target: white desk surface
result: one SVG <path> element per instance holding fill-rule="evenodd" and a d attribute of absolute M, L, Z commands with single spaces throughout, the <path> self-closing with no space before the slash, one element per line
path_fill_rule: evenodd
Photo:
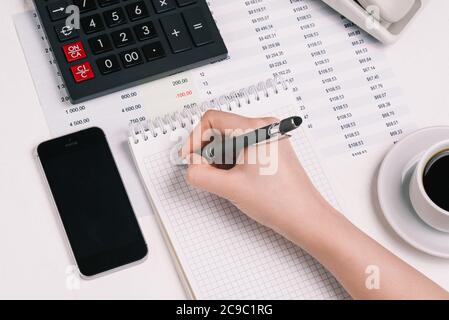
<path fill-rule="evenodd" d="M 185 295 L 162 237 L 152 216 L 139 219 L 151 251 L 148 260 L 139 266 L 93 281 L 81 281 L 79 290 L 69 290 L 67 284 L 72 279 L 65 274 L 71 263 L 68 253 L 62 241 L 61 233 L 40 174 L 32 153 L 37 144 L 51 137 L 50 136 L 13 24 L 12 16 L 30 8 L 27 0 L 2 1 L 0 15 L 0 37 L 2 41 L 0 84 L 1 113 L 0 142 L 0 298 L 83 298 L 88 299 L 107 298 L 184 299 Z M 445 32 L 449 29 L 449 2 L 438 0 L 431 2 L 398 43 L 384 49 L 403 87 L 406 98 L 416 117 L 420 127 L 435 125 L 449 125 L 449 41 Z M 401 257 L 444 287 L 449 290 L 449 260 L 438 259 L 419 252 L 402 241 L 379 217 L 367 217 L 361 213 L 347 213 L 353 221 Z M 364 195 L 362 201 L 370 201 L 370 195 Z M 374 182 L 366 180 L 367 185 Z"/>

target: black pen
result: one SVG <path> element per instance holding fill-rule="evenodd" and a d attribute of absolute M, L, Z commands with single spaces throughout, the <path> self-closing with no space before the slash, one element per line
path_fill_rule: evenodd
<path fill-rule="evenodd" d="M 222 138 L 223 137 L 213 137 L 215 139 L 200 150 L 196 151 L 211 164 L 235 164 L 238 156 L 243 149 L 249 146 L 257 144 L 271 139 L 277 137 L 286 135 L 290 132 L 298 128 L 303 122 L 302 118 L 298 116 L 294 116 L 253 131 L 239 136 Z"/>

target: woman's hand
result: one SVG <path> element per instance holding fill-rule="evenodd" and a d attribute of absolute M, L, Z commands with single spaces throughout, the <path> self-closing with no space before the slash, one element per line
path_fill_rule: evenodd
<path fill-rule="evenodd" d="M 209 111 L 203 117 L 200 124 L 196 127 L 182 150 L 182 157 L 190 157 L 190 164 L 187 175 L 187 181 L 191 185 L 229 200 L 243 212 L 253 219 L 287 237 L 292 238 L 292 233 L 299 233 L 305 237 L 313 237 L 315 231 L 319 230 L 319 215 L 324 212 L 329 212 L 330 207 L 314 187 L 300 163 L 288 139 L 283 139 L 247 148 L 238 158 L 238 165 L 226 170 L 209 165 L 204 159 L 194 153 L 209 141 L 202 141 L 203 134 L 212 129 L 224 135 L 226 130 L 245 130 L 260 128 L 278 121 L 274 118 L 252 119 L 233 114 L 215 111 Z"/>

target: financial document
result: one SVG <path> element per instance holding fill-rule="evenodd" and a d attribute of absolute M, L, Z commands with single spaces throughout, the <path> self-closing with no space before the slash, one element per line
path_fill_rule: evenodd
<path fill-rule="evenodd" d="M 204 68 L 193 74 L 198 91 L 212 95 L 256 81 L 264 73 L 282 76 L 292 84 L 298 106 L 298 111 L 304 116 L 307 126 L 313 133 L 315 144 L 322 153 L 329 157 L 345 154 L 355 158 L 369 153 L 371 148 L 377 144 L 392 143 L 401 138 L 413 125 L 408 109 L 401 99 L 401 91 L 395 81 L 394 74 L 381 51 L 382 45 L 364 33 L 352 23 L 335 13 L 321 1 L 309 0 L 270 0 L 248 1 L 230 0 L 232 1 L 211 1 L 212 10 L 225 40 L 230 47 L 230 59 L 224 63 Z"/>
<path fill-rule="evenodd" d="M 280 76 L 291 84 L 298 113 L 304 117 L 306 128 L 318 153 L 324 162 L 331 161 L 335 164 L 362 161 L 381 146 L 385 147 L 394 143 L 415 127 L 412 117 L 402 98 L 400 88 L 395 81 L 394 74 L 381 50 L 381 46 L 352 23 L 335 13 L 320 1 L 312 0 L 262 0 L 254 1 L 232 0 L 209 0 L 209 5 L 229 51 L 229 58 L 224 61 L 149 83 L 77 105 L 71 105 L 36 14 L 29 12 L 15 17 L 15 23 L 45 116 L 52 135 L 56 136 L 94 126 L 102 127 L 107 135 L 137 214 L 144 215 L 151 212 L 126 144 L 129 124 L 141 121 L 195 105 L 203 101 L 246 87 L 275 76 Z"/>

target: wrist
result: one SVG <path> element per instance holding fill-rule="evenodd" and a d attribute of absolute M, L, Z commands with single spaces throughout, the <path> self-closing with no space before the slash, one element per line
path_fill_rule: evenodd
<path fill-rule="evenodd" d="M 325 248 L 331 248 L 333 243 L 340 233 L 346 219 L 336 210 L 320 196 L 312 205 L 309 205 L 306 212 L 295 212 L 291 215 L 292 219 L 283 229 L 281 232 L 285 237 L 310 253 L 313 254 L 317 251 L 328 250 Z"/>

